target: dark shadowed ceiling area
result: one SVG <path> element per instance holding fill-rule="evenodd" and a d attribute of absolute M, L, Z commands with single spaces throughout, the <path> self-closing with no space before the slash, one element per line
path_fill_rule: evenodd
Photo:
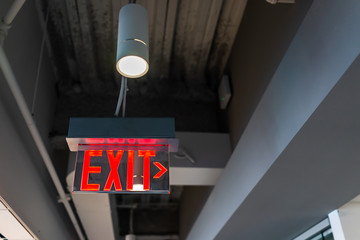
<path fill-rule="evenodd" d="M 148 74 L 141 78 L 128 80 L 127 116 L 138 117 L 142 116 L 153 117 L 173 116 L 177 121 L 177 130 L 187 131 L 217 132 L 226 130 L 218 111 L 217 92 L 219 81 L 224 72 L 231 50 L 246 4 L 245 0 L 140 0 L 135 2 L 147 8 L 149 17 L 150 67 Z M 115 62 L 118 14 L 121 7 L 129 2 L 124 0 L 75 0 L 43 0 L 43 15 L 45 20 L 48 12 L 48 28 L 53 61 L 55 65 L 59 98 L 56 121 L 54 128 L 55 134 L 64 134 L 67 127 L 67 117 L 72 116 L 112 116 L 115 110 L 121 77 L 115 69 Z"/>

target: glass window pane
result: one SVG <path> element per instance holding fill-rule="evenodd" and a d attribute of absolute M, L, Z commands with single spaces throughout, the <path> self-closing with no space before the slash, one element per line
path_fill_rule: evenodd
<path fill-rule="evenodd" d="M 310 238 L 308 239 L 311 240 L 322 240 L 322 234 L 321 233 L 317 235 Z"/>
<path fill-rule="evenodd" d="M 325 231 L 324 230 L 323 235 L 325 240 L 334 240 L 333 233 L 332 234 L 332 229 L 329 229 Z"/>

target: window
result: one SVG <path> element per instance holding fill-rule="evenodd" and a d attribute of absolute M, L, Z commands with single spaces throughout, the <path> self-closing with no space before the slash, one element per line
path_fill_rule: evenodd
<path fill-rule="evenodd" d="M 333 234 L 332 231 L 329 220 L 327 217 L 326 219 L 325 219 L 312 227 L 297 237 L 292 240 L 334 240 Z"/>
<path fill-rule="evenodd" d="M 333 233 L 332 234 L 332 230 L 333 229 L 329 228 L 325 230 L 323 230 L 319 233 L 312 237 L 308 238 L 308 240 L 334 240 Z"/>

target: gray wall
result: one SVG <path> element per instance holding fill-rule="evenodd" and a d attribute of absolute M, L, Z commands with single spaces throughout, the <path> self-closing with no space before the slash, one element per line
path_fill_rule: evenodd
<path fill-rule="evenodd" d="M 179 231 L 180 238 L 181 240 L 185 239 L 195 221 L 203 206 L 212 189 L 212 186 L 184 186 L 181 198 L 180 214 L 179 224 L 180 222 Z"/>
<path fill-rule="evenodd" d="M 16 17 L 9 32 L 4 44 L 4 48 L 27 103 L 29 108 L 32 109 L 35 89 L 35 85 L 40 56 L 40 52 L 43 33 L 37 13 L 36 4 L 39 1 L 31 0 L 27 0 Z M 53 71 L 50 58 L 48 56 L 46 44 L 45 43 L 43 56 L 39 76 L 38 89 L 34 111 L 34 118 L 45 141 L 48 137 L 48 133 L 51 127 L 54 114 L 56 97 L 55 86 L 56 80 Z"/>
<path fill-rule="evenodd" d="M 0 72 L 0 150 L 1 154 L 0 163 L 0 194 L 31 229 L 40 239 L 76 239 L 76 234 L 71 225 L 64 207 L 57 202 L 57 194 L 54 186 L 38 152 L 12 95 L 7 85 L 2 72 Z M 31 109 L 34 96 L 35 85 L 42 38 L 42 33 L 35 0 L 27 0 L 16 18 L 5 42 L 4 47 L 6 53 L 27 103 L 29 109 Z M 52 122 L 54 113 L 56 96 L 55 91 L 55 81 L 51 63 L 45 48 L 40 75 L 37 99 L 34 110 L 34 119 L 44 141 L 50 151 L 50 145 L 48 139 L 48 135 Z M 13 1 L 0 1 L 1 14 L 3 15 Z"/>
<path fill-rule="evenodd" d="M 76 234 L 73 231 L 71 226 L 69 226 L 67 216 L 64 209 L 57 201 L 55 193 L 51 181 L 40 176 L 37 168 L 27 150 L 26 144 L 22 139 L 4 107 L 3 102 L 0 102 L 0 150 L 1 154 L 0 161 L 0 194 L 5 200 L 14 210 L 31 230 L 41 239 L 75 239 Z M 3 80 L 1 75 L 1 82 Z"/>
<path fill-rule="evenodd" d="M 258 103 L 294 36 L 313 0 L 308 0 L 296 1 L 296 4 L 279 4 L 273 5 L 268 3 L 264 0 L 250 0 L 247 4 L 243 19 L 238 32 L 229 61 L 230 75 L 232 82 L 233 95 L 228 110 L 229 127 L 233 147 L 235 147 Z"/>
<path fill-rule="evenodd" d="M 3 47 L 13 70 L 16 78 L 30 110 L 33 108 L 33 100 L 35 96 L 35 86 L 39 61 L 42 38 L 42 31 L 36 7 L 37 0 L 27 0 L 14 20 Z M 34 106 L 34 119 L 37 126 L 46 146 L 51 154 L 51 150 L 48 138 L 48 135 L 52 125 L 55 109 L 56 98 L 55 83 L 56 82 L 48 55 L 46 45 L 45 46 L 42 62 L 39 74 L 38 89 L 36 99 Z M 31 136 L 19 111 L 16 103 L 5 81 L 0 81 L 0 99 L 4 102 L 4 106 L 7 110 L 12 121 L 27 146 L 29 153 L 33 156 L 32 159 L 42 177 L 47 177 L 47 171 L 41 159 L 37 157 L 37 152 Z M 4 13 L 10 6 L 13 1 L 6 0 L 0 2 L 0 7 Z"/>

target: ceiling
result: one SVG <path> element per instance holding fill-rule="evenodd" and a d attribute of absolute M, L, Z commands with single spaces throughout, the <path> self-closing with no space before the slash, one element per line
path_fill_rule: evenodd
<path fill-rule="evenodd" d="M 139 194 L 128 195 L 120 194 L 115 196 L 118 216 L 118 220 L 119 225 L 117 234 L 121 236 L 128 234 L 130 231 L 130 215 L 133 214 L 133 232 L 137 235 L 178 235 L 179 231 L 179 210 L 180 198 L 182 191 L 182 186 L 174 186 L 170 188 L 171 194 L 169 195 L 160 195 L 156 194 L 148 195 L 137 195 Z"/>
<path fill-rule="evenodd" d="M 177 131 L 203 132 L 230 132 L 235 139 L 234 144 L 240 146 L 237 141 L 245 129 L 255 125 L 251 121 L 264 93 L 283 60 L 312 1 L 300 1 L 292 5 L 278 4 L 274 6 L 263 0 L 241 1 L 231 0 L 195 1 L 185 0 L 151 0 L 137 2 L 147 8 L 150 16 L 150 71 L 145 77 L 129 81 L 126 117 L 175 117 Z M 115 70 L 117 15 L 120 8 L 128 1 L 103 0 L 38 0 L 41 4 L 40 18 L 47 27 L 48 37 L 47 45 L 55 71 L 57 93 L 55 114 L 50 137 L 55 149 L 52 159 L 65 187 L 65 177 L 69 152 L 66 146 L 64 137 L 67 133 L 69 117 L 113 117 L 119 90 L 119 76 Z M 188 229 L 184 233 L 188 233 L 210 194 L 206 210 L 212 213 L 218 210 L 221 214 L 200 219 L 213 222 L 222 214 L 231 214 L 229 221 L 217 222 L 225 225 L 215 238 L 230 239 L 239 234 L 258 236 L 259 231 L 254 231 L 245 224 L 239 229 L 239 218 L 249 220 L 247 216 L 254 216 L 252 209 L 257 212 L 259 199 L 267 204 L 260 205 L 274 212 L 278 203 L 272 194 L 262 197 L 270 189 L 274 190 L 271 179 L 280 180 L 279 176 L 290 174 L 286 170 L 298 163 L 306 164 L 304 160 L 289 156 L 276 162 L 258 183 L 242 206 L 236 206 L 237 212 L 221 211 L 222 207 L 230 207 L 223 200 L 232 201 L 241 191 L 223 194 L 218 200 L 219 207 L 214 207 L 211 196 L 217 193 L 208 186 L 201 190 L 190 191 L 187 186 L 172 186 L 172 195 L 110 195 L 117 237 L 123 239 L 125 234 L 130 232 L 130 216 L 133 211 L 134 233 L 155 236 L 161 235 L 166 239 L 182 238 L 179 221 L 185 221 Z M 223 73 L 232 76 L 233 97 L 226 111 L 219 111 L 217 96 L 217 86 Z M 234 175 L 222 174 L 223 178 L 243 177 L 239 184 L 248 184 L 259 168 L 252 172 L 243 167 L 233 168 L 227 163 L 227 169 Z M 264 115 L 257 115 L 259 126 L 253 127 L 260 133 L 251 135 L 263 140 L 263 130 L 271 121 L 268 114 L 276 111 L 269 111 Z M 273 234 L 279 234 L 269 227 L 269 222 L 279 226 L 272 215 L 259 211 L 258 216 L 267 230 Z M 273 95 L 281 97 L 276 91 L 290 92 L 285 88 L 292 76 L 283 80 Z M 16 71 L 20 79 L 32 86 L 32 81 L 22 75 L 27 75 L 27 71 Z M 253 151 L 257 156 L 260 141 L 256 140 L 256 148 L 246 147 L 240 152 Z M 185 206 L 192 211 L 186 219 L 181 219 L 181 210 Z M 282 101 L 274 102 L 265 98 L 262 104 L 287 105 Z M 282 214 L 277 217 L 282 221 L 291 223 L 298 232 L 300 225 L 282 218 Z M 24 65 L 12 55 L 8 56 L 15 59 L 14 67 Z M 240 164 L 240 159 L 235 156 L 232 164 Z M 298 41 L 299 47 L 313 45 Z M 23 55 L 20 44 L 15 54 Z M 36 107 L 41 108 L 44 101 L 38 100 Z M 298 133 L 297 141 L 306 141 Z M 302 228 L 310 224 L 307 217 Z M 245 158 L 255 166 L 258 162 Z M 254 226 L 260 226 L 258 221 L 254 218 Z M 286 124 L 281 124 L 284 128 L 275 128 L 286 131 Z M 275 119 L 285 120 L 289 117 L 280 117 Z M 234 118 L 227 121 L 225 115 Z M 339 169 L 334 161 L 333 169 Z M 212 151 L 220 150 L 207 146 Z M 304 78 L 301 83 L 312 79 Z M 292 96 L 299 92 L 297 87 Z M 288 227 L 287 232 L 295 233 Z M 162 216 L 155 220 L 152 216 Z M 327 127 L 319 122 L 318 126 Z M 216 231 L 211 227 L 208 232 Z M 267 147 L 277 142 L 272 141 Z M 324 165 L 329 161 L 324 158 Z M 352 172 L 359 172 L 353 167 Z M 291 188 L 291 181 L 286 189 Z M 234 126 L 227 127 L 228 122 Z M 240 189 L 238 184 L 233 188 Z M 257 201 L 249 201 L 256 197 Z M 273 219 L 265 221 L 266 217 Z"/>
<path fill-rule="evenodd" d="M 95 222 L 94 232 L 103 225 L 114 231 L 117 239 L 122 239 L 131 231 L 130 222 L 132 218 L 134 233 L 144 239 L 199 239 L 259 239 L 264 236 L 273 239 L 288 239 L 301 232 L 358 193 L 358 188 L 353 183 L 358 181 L 359 130 L 358 101 L 359 53 L 356 6 L 360 7 L 355 0 L 344 3 L 306 0 L 290 4 L 271 5 L 264 0 L 239 1 L 231 0 L 215 1 L 156 0 L 137 2 L 147 7 L 150 18 L 150 72 L 143 78 L 129 81 L 126 117 L 175 117 L 177 134 L 186 134 L 189 140 L 180 141 L 196 164 L 180 162 L 184 168 L 199 170 L 212 164 L 222 173 L 213 189 L 209 184 L 202 188 L 180 184 L 172 187 L 170 195 L 119 195 L 93 194 L 110 200 L 102 203 L 108 211 L 108 225 L 96 211 L 80 216 L 86 205 L 75 193 L 71 200 L 84 228 L 86 220 Z M 33 119 L 44 142 L 41 146 L 48 144 L 48 132 L 54 151 L 49 147 L 49 154 L 64 187 L 70 153 L 65 142 L 69 117 L 113 117 L 119 90 L 119 76 L 114 69 L 117 15 L 120 8 L 127 1 L 65 0 L 28 0 L 17 17 L 5 44 L 5 50 L 29 108 L 32 102 Z M 37 148 L 14 98 L 5 81 L 0 81 L 1 130 L 9 137 L 2 139 L 2 152 L 8 159 L 1 161 L 1 175 L 4 180 L 1 191 L 16 207 L 37 235 L 57 237 L 73 230 L 63 207 L 56 199 L 57 195 Z M 222 74 L 230 74 L 233 95 L 227 110 L 219 111 L 217 96 L 217 86 Z M 48 32 L 46 46 L 51 58 L 40 50 L 42 33 L 37 13 Z M 209 157 L 219 160 L 220 142 L 228 147 L 229 155 L 220 165 Z M 210 139 L 209 131 L 228 139 L 230 131 L 235 151 L 231 154 L 230 144 L 219 138 Z M 97 200 L 86 202 L 90 210 L 100 210 L 101 203 Z M 214 145 L 196 139 L 197 133 Z M 102 239 L 86 231 L 89 238 Z M 39 65 L 44 71 L 39 80 Z M 55 76 L 51 79 L 51 66 L 55 71 Z M 58 94 L 52 92 L 55 81 Z M 38 63 L 39 55 L 43 57 L 43 62 Z"/>
<path fill-rule="evenodd" d="M 148 74 L 141 78 L 128 80 L 127 116 L 140 117 L 161 117 L 170 116 L 178 119 L 176 129 L 182 131 L 220 132 L 227 130 L 219 115 L 217 93 L 219 81 L 224 73 L 231 50 L 246 4 L 246 0 L 140 0 L 135 2 L 147 8 L 149 17 L 150 67 Z M 48 16 L 49 43 L 55 68 L 58 94 L 57 123 L 53 126 L 56 135 L 66 133 L 68 116 L 113 116 L 119 92 L 121 75 L 115 70 L 116 40 L 117 36 L 118 14 L 121 7 L 129 2 L 124 0 L 107 0 L 103 1 L 91 0 L 43 0 L 42 12 L 44 20 Z M 94 106 L 101 106 L 96 113 L 92 110 Z"/>
<path fill-rule="evenodd" d="M 219 110 L 217 97 L 218 85 L 222 76 L 226 71 L 227 62 L 245 9 L 246 0 L 140 0 L 135 2 L 146 8 L 149 16 L 150 66 L 149 72 L 143 77 L 138 79 L 129 79 L 126 108 L 126 117 L 176 117 L 176 131 L 217 132 L 227 132 L 227 125 L 224 116 L 225 112 Z M 119 10 L 129 1 L 119 0 L 64 0 L 42 0 L 42 18 L 48 32 L 48 46 L 55 71 L 57 94 L 56 112 L 50 137 L 56 150 L 55 159 L 57 171 L 66 172 L 67 167 L 64 160 L 67 150 L 64 137 L 67 133 L 69 117 L 113 117 L 120 88 L 120 76 L 115 67 L 118 17 Z M 112 207 L 117 214 L 114 218 L 117 223 L 115 233 L 122 237 L 130 232 L 130 216 L 132 211 L 133 231 L 136 235 L 160 236 L 178 236 L 180 231 L 179 226 L 179 212 L 183 186 L 172 186 L 171 195 L 119 195 L 112 199 Z"/>
<path fill-rule="evenodd" d="M 158 97 L 177 97 L 204 100 L 208 100 L 213 97 L 220 77 L 223 73 L 239 26 L 246 1 L 192 0 L 140 0 L 136 2 L 145 7 L 149 14 L 150 68 L 149 73 L 143 78 L 130 81 L 131 94 Z M 52 47 L 53 56 L 56 66 L 60 93 L 81 92 L 88 94 L 113 94 L 117 96 L 120 76 L 115 69 L 115 59 L 117 36 L 118 14 L 121 7 L 129 2 L 122 0 L 89 1 L 81 0 L 72 1 L 47 0 L 44 4 L 44 16 L 49 12 L 48 29 Z"/>

